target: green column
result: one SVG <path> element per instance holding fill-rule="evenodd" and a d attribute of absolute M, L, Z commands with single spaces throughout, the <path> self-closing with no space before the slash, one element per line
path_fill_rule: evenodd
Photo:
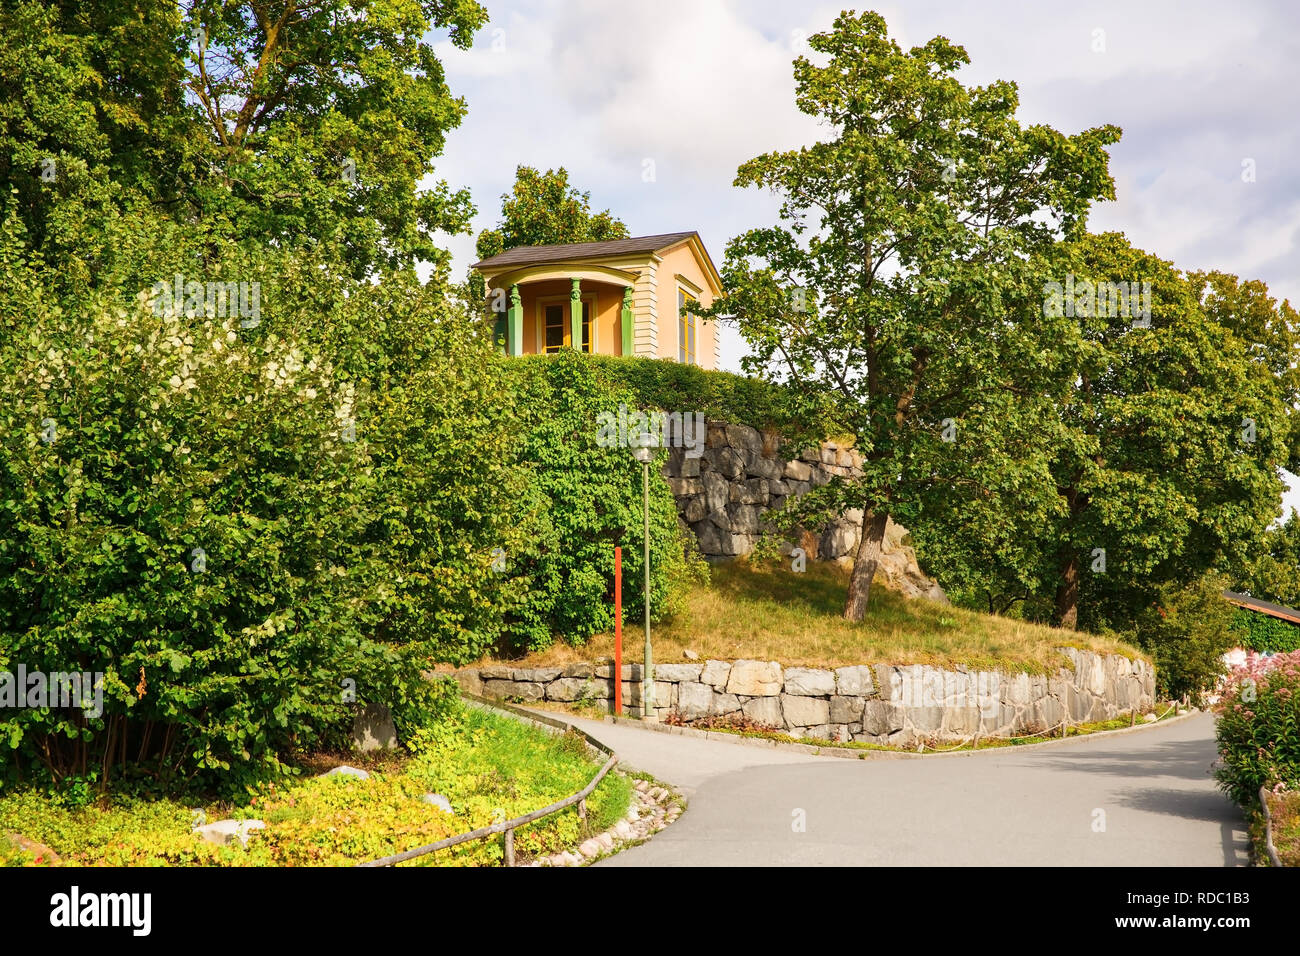
<path fill-rule="evenodd" d="M 629 286 L 624 289 L 621 314 L 621 327 L 622 355 L 629 356 L 633 354 L 634 344 L 633 288 Z"/>
<path fill-rule="evenodd" d="M 517 356 L 522 355 L 523 316 L 521 299 L 518 286 L 513 284 L 510 289 L 510 304 L 508 312 L 508 355 Z"/>
<path fill-rule="evenodd" d="M 580 284 L 580 279 L 574 277 L 571 281 L 570 304 L 570 329 L 571 345 L 574 350 L 581 351 L 582 345 L 582 333 L 583 329 Z"/>

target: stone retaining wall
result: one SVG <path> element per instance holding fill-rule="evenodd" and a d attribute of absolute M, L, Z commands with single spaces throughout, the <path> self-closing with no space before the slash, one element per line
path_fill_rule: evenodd
<path fill-rule="evenodd" d="M 765 527 L 767 511 L 781 509 L 789 498 L 800 496 L 839 477 L 850 478 L 861 474 L 859 453 L 831 442 L 795 453 L 792 449 L 783 454 L 780 438 L 748 426 L 709 421 L 703 448 L 671 447 L 663 473 L 676 500 L 679 516 L 694 534 L 700 553 L 710 560 L 723 560 L 751 553 Z M 922 597 L 946 603 L 948 599 L 940 586 L 921 571 L 904 529 L 891 521 L 887 525 L 883 553 L 877 573 L 891 587 L 910 597 Z M 803 548 L 807 559 L 849 561 L 857 551 L 864 512 L 850 509 L 819 533 L 786 545 L 786 552 L 796 544 Z"/>
<path fill-rule="evenodd" d="M 655 667 L 654 699 L 659 720 L 674 715 L 688 721 L 710 716 L 740 715 L 795 736 L 911 746 L 922 740 L 956 741 L 973 736 L 1018 736 L 1053 728 L 1062 722 L 1081 723 L 1109 719 L 1154 706 L 1154 669 L 1144 661 L 1068 648 L 1059 649 L 1071 665 L 1061 667 L 1054 676 L 988 671 L 951 671 L 923 665 L 859 665 L 828 669 L 782 667 L 779 663 L 748 660 L 661 664 Z M 613 692 L 612 663 L 582 663 L 559 667 L 517 668 L 504 665 L 457 671 L 454 675 L 464 690 L 484 696 L 525 702 L 593 700 L 609 708 Z M 641 667 L 624 664 L 621 693 L 625 709 L 641 712 Z"/>
<path fill-rule="evenodd" d="M 829 443 L 784 457 L 779 437 L 748 426 L 709 421 L 704 447 L 695 454 L 682 447 L 671 448 L 663 473 L 676 497 L 680 517 L 696 535 L 702 555 L 721 559 L 750 553 L 762 529 L 764 512 L 782 507 L 788 497 L 801 495 L 828 482 L 835 476 L 850 477 L 859 473 L 860 458 L 851 450 Z M 808 557 L 830 560 L 854 553 L 861 512 L 850 514 L 823 533 Z"/>

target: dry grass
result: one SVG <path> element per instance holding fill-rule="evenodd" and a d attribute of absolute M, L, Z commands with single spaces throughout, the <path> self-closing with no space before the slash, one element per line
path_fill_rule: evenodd
<path fill-rule="evenodd" d="M 1068 646 L 1147 659 L 1140 651 L 1117 641 L 903 597 L 878 583 L 873 587 L 866 620 L 855 624 L 840 617 L 847 587 L 847 571 L 835 565 L 809 562 L 806 573 L 794 573 L 785 566 L 740 561 L 713 567 L 711 584 L 696 588 L 689 596 L 683 614 L 651 628 L 655 659 L 662 663 L 684 661 L 687 648 L 704 658 L 780 660 L 783 664 L 824 667 L 877 662 L 982 668 L 1000 667 L 1038 672 L 1053 671 L 1063 662 L 1055 647 Z M 582 647 L 561 644 L 529 656 L 522 666 L 550 665 L 613 657 L 613 636 L 600 634 Z M 624 636 L 624 659 L 633 661 L 642 659 L 643 633 L 639 621 L 627 621 Z"/>
<path fill-rule="evenodd" d="M 1300 790 L 1267 795 L 1272 818 L 1273 840 L 1279 859 L 1284 867 L 1300 867 Z M 1263 826 L 1259 825 L 1259 856 L 1266 858 L 1263 848 Z"/>

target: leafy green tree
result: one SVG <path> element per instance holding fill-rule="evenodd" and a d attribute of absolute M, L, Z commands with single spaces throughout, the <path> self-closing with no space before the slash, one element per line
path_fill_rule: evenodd
<path fill-rule="evenodd" d="M 592 213 L 589 192 L 582 192 L 569 184 L 568 173 L 563 167 L 543 173 L 532 167 L 519 165 L 512 193 L 502 195 L 501 222 L 497 228 L 480 232 L 477 242 L 477 252 L 481 260 L 519 246 L 576 243 L 628 238 L 628 228 L 608 210 Z"/>
<path fill-rule="evenodd" d="M 0 235 L 0 280 L 20 293 L 0 301 L 0 409 L 0 667 L 105 673 L 104 714 L 58 708 L 8 713 L 0 726 L 0 744 L 14 750 L 7 771 L 105 782 L 126 770 L 155 773 L 172 785 L 192 780 L 230 790 L 278 768 L 295 748 L 340 744 L 359 703 L 388 704 L 404 730 L 436 714 L 436 693 L 420 673 L 435 661 L 470 661 L 502 640 L 513 599 L 493 567 L 493 549 L 520 550 L 537 536 L 526 471 L 521 470 L 510 402 L 491 372 L 491 349 L 439 295 L 404 272 L 373 285 L 327 269 L 334 255 L 323 247 L 250 250 L 221 242 L 219 233 L 131 216 L 110 220 L 107 237 L 119 250 L 114 271 L 77 290 L 25 246 L 16 215 Z M 201 303 L 162 303 L 140 275 L 177 273 L 215 245 L 210 281 L 251 275 L 264 301 L 259 315 Z"/>
<path fill-rule="evenodd" d="M 1136 614 L 1124 637 L 1148 651 L 1155 660 L 1158 694 L 1173 699 L 1187 698 L 1198 704 L 1226 670 L 1222 656 L 1236 643 L 1232 627 L 1234 608 L 1222 599 L 1222 592 L 1226 581 L 1221 575 L 1209 574 L 1185 584 L 1165 583 L 1152 587 L 1152 602 Z"/>
<path fill-rule="evenodd" d="M 1290 363 L 1296 326 L 1285 303 L 1277 307 L 1261 286 L 1219 274 L 1180 274 L 1168 263 L 1133 247 L 1119 234 L 1086 237 L 1050 250 L 1043 329 L 1060 333 L 1049 345 L 1054 366 L 1046 403 L 1035 402 L 1040 421 L 1024 452 L 1047 453 L 1056 505 L 1038 514 L 981 496 L 948 504 L 934 500 L 914 529 L 920 555 L 960 603 L 1002 613 L 1013 605 L 1025 616 L 1077 627 L 1125 629 L 1162 600 L 1162 587 L 1187 588 L 1211 570 L 1234 572 L 1251 565 L 1280 585 L 1279 563 L 1259 558 L 1261 540 L 1286 544 L 1263 531 L 1276 513 L 1281 467 L 1293 455 L 1293 405 L 1297 398 Z M 985 508 L 1004 516 L 998 523 L 975 519 Z M 1112 302 L 1111 287 L 1125 292 L 1118 307 Z"/>
<path fill-rule="evenodd" d="M 193 160 L 195 128 L 188 118 L 183 89 L 185 70 L 179 47 L 182 14 L 178 4 L 161 1 L 84 3 L 20 1 L 0 4 L 0 205 L 18 214 L 33 247 L 62 257 L 72 279 L 90 276 L 109 247 L 102 242 L 105 217 L 133 203 L 151 203 L 160 211 L 178 207 L 178 183 L 196 176 Z"/>
<path fill-rule="evenodd" d="M 1300 603 L 1300 516 L 1293 510 L 1283 523 L 1270 528 L 1261 538 L 1257 549 L 1250 557 L 1246 567 L 1236 578 L 1234 589 L 1261 599 L 1293 607 Z"/>
<path fill-rule="evenodd" d="M 888 37 L 884 18 L 868 13 L 838 16 L 831 31 L 811 36 L 809 45 L 825 62 L 795 59 L 796 104 L 831 130 L 827 138 L 801 150 L 766 154 L 741 165 L 735 184 L 768 188 L 780 196 L 782 225 L 750 231 L 729 243 L 723 277 L 727 291 L 707 314 L 733 318 L 753 351 L 745 367 L 803 388 L 837 393 L 851 412 L 849 425 L 864 459 L 864 478 L 807 496 L 807 505 L 863 508 L 862 532 L 844 612 L 851 621 L 862 618 L 890 514 L 912 527 L 927 495 L 978 496 L 985 480 L 1021 490 L 1021 507 L 1040 511 L 1052 506 L 1043 456 L 1018 457 L 1008 439 L 1023 422 L 1016 394 L 1041 394 L 1034 381 L 1053 360 L 1039 344 L 1041 317 L 1028 328 L 1023 321 L 1042 284 L 1028 264 L 1029 254 L 1081 229 L 1090 202 L 1114 196 L 1105 148 L 1120 132 L 1109 125 L 1068 137 L 1046 126 L 1022 126 L 1015 117 L 1019 96 L 1010 82 L 967 88 L 954 75 L 969 60 L 964 50 L 941 37 L 905 52 Z"/>
<path fill-rule="evenodd" d="M 472 211 L 468 193 L 441 182 L 422 188 L 449 130 L 460 124 L 466 105 L 450 93 L 428 33 L 446 29 L 453 44 L 466 48 L 487 14 L 474 0 L 251 0 L 80 4 L 72 0 L 57 3 L 18 2 L 0 9 L 0 147 L 0 201 L 17 189 L 17 206 L 38 249 L 55 238 L 72 265 L 94 273 L 113 252 L 94 218 L 140 202 L 173 221 L 223 220 L 233 225 L 233 241 L 309 244 L 327 238 L 348 250 L 339 265 L 358 277 L 424 260 L 443 267 L 449 255 L 435 244 L 436 231 L 465 231 Z M 42 177 L 46 158 L 53 159 L 54 178 Z"/>
<path fill-rule="evenodd" d="M 1150 283 L 1150 316 L 1077 303 L 1078 342 L 1065 351 L 1068 372 L 1057 395 L 1066 434 L 1057 448 L 1052 475 L 1066 508 L 1042 532 L 1052 540 L 1057 575 L 1053 618 L 1066 626 L 1121 627 L 1151 601 L 1151 588 L 1163 582 L 1187 586 L 1211 570 L 1243 567 L 1263 531 L 1276 516 L 1282 485 L 1279 469 L 1290 459 L 1294 386 L 1276 372 L 1275 349 L 1294 354 L 1294 340 L 1263 344 L 1241 307 L 1256 300 L 1223 294 L 1239 287 L 1230 277 L 1183 276 L 1168 263 L 1130 246 L 1120 234 L 1092 236 L 1061 250 L 1059 282 L 1074 274 L 1079 282 Z"/>
<path fill-rule="evenodd" d="M 188 30 L 187 88 L 206 127 L 208 153 L 217 167 L 213 176 L 198 183 L 189 200 L 198 209 L 216 208 L 259 240 L 329 236 L 342 241 L 357 275 L 379 267 L 405 267 L 420 259 L 444 266 L 449 255 L 435 244 L 435 231 L 463 232 L 472 213 L 468 193 L 438 181 L 430 190 L 419 188 L 442 149 L 447 131 L 458 125 L 466 111 L 464 101 L 451 95 L 429 37 L 430 30 L 446 29 L 454 46 L 466 49 L 488 16 L 475 0 L 331 0 L 228 3 L 224 0 L 191 0 L 183 26 Z"/>

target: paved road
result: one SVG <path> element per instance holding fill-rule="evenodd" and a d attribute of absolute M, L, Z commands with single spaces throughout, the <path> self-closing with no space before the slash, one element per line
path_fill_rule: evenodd
<path fill-rule="evenodd" d="M 601 862 L 610 866 L 749 865 L 1058 865 L 1221 866 L 1247 863 L 1245 829 L 1237 809 L 1218 792 L 1209 771 L 1215 756 L 1212 716 L 1201 713 L 1180 721 L 1124 735 L 1078 739 L 1050 747 L 913 759 L 850 760 L 820 757 L 666 734 L 594 721 L 575 720 L 614 748 L 625 763 L 683 787 L 691 804 L 679 821 L 644 844 Z"/>

